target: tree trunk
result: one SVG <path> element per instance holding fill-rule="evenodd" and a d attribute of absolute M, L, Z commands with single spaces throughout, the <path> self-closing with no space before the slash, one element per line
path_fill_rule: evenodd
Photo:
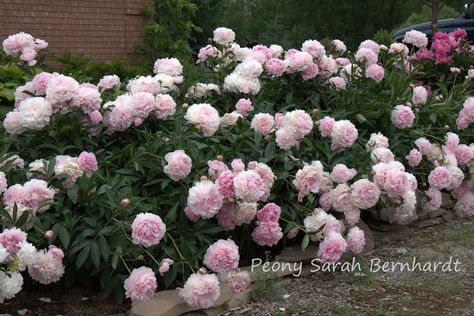
<path fill-rule="evenodd" d="M 431 22 L 432 36 L 433 38 L 435 33 L 436 33 L 438 26 L 439 8 L 439 2 L 436 0 L 432 0 L 432 9 Z"/>

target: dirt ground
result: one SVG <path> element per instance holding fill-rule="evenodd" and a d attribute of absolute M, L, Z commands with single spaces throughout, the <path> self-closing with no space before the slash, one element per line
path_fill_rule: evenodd
<path fill-rule="evenodd" d="M 308 266 L 302 276 L 290 278 L 287 282 L 266 281 L 259 284 L 253 294 L 254 301 L 234 312 L 230 315 L 271 315 L 275 316 L 298 315 L 450 315 L 474 315 L 474 221 L 455 219 L 438 225 L 421 229 L 414 229 L 397 242 L 381 242 L 376 240 L 376 249 L 359 257 L 355 260 L 361 263 L 361 271 L 347 272 L 338 271 L 311 273 L 312 266 Z M 451 271 L 455 268 L 454 263 L 457 258 L 461 263 L 456 266 L 459 271 L 446 272 L 438 271 L 443 267 L 439 264 L 437 272 L 403 271 L 398 268 L 391 272 L 377 271 L 377 258 L 382 262 L 405 262 L 412 263 L 414 258 L 423 265 L 430 261 L 432 271 L 436 262 L 448 262 L 452 256 Z"/>
<path fill-rule="evenodd" d="M 117 305 L 112 298 L 104 300 L 101 299 L 98 289 L 90 289 L 79 287 L 75 287 L 69 290 L 47 286 L 45 287 L 25 289 L 13 299 L 7 300 L 2 304 L 0 304 L 0 316 L 9 315 L 15 316 L 19 315 L 32 316 L 55 316 L 59 315 L 68 316 L 103 316 L 108 315 L 125 316 L 130 307 L 130 304 Z"/>

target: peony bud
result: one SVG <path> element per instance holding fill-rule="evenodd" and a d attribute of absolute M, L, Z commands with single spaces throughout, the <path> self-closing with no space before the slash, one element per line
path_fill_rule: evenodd
<path fill-rule="evenodd" d="M 207 177 L 203 175 L 204 176 L 201 176 L 200 180 L 203 181 L 205 181 L 209 179 Z"/>
<path fill-rule="evenodd" d="M 129 205 L 130 201 L 128 198 L 125 198 L 121 200 L 121 204 L 122 206 L 126 206 Z"/>
<path fill-rule="evenodd" d="M 182 105 L 183 109 L 186 109 L 190 106 L 186 103 L 185 103 Z"/>
<path fill-rule="evenodd" d="M 53 231 L 49 230 L 44 232 L 44 237 L 47 239 L 52 239 L 54 235 Z"/>
<path fill-rule="evenodd" d="M 222 161 L 224 160 L 224 157 L 222 155 L 218 155 L 216 158 L 217 160 Z"/>
<path fill-rule="evenodd" d="M 142 255 L 138 255 L 137 258 L 139 260 L 144 260 L 144 256 Z"/>
<path fill-rule="evenodd" d="M 203 274 L 201 275 L 206 274 L 207 274 L 207 269 L 205 267 L 201 267 L 198 271 L 198 274 Z"/>

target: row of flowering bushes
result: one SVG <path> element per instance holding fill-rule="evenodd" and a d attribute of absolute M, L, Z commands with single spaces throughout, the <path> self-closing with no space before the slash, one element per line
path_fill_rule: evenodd
<path fill-rule="evenodd" d="M 45 284 L 58 280 L 64 273 L 64 282 L 70 287 L 80 274 L 80 282 L 100 282 L 105 295 L 114 294 L 119 302 L 124 296 L 133 300 L 149 299 L 159 289 L 178 285 L 181 298 L 190 305 L 202 308 L 212 306 L 225 285 L 238 292 L 250 285 L 249 274 L 238 269 L 253 257 L 276 253 L 285 244 L 299 242 L 304 249 L 310 241 L 320 245 L 316 256 L 325 262 L 338 261 L 344 252 L 360 253 L 365 243 L 364 232 L 357 226 L 361 217 L 372 217 L 396 224 L 406 224 L 416 219 L 418 211 L 431 212 L 440 209 L 444 193 L 455 201 L 454 211 L 462 217 L 474 216 L 474 145 L 468 143 L 473 139 L 474 105 L 474 69 L 470 69 L 474 54 L 463 30 L 436 34 L 430 49 L 425 35 L 416 31 L 407 32 L 404 42 L 385 46 L 369 40 L 362 42 L 355 53 L 348 52 L 343 42 L 335 39 L 328 48 L 315 40 L 305 41 L 300 49 L 283 50 L 280 45 L 239 47 L 232 29 L 218 28 L 208 46 L 201 49 L 196 63 L 207 82 L 185 83 L 182 64 L 175 58 L 157 59 L 152 75 L 141 76 L 124 83 L 116 75 L 106 75 L 97 83 L 81 83 L 68 75 L 45 72 L 36 66 L 26 71 L 33 73 L 31 80 L 16 88 L 14 103 L 3 119 L 3 145 L 0 176 L 5 231 L 0 236 L 1 298 L 10 298 L 21 289 L 21 272 L 27 266 L 33 279 Z M 34 65 L 37 53 L 48 44 L 22 32 L 6 39 L 2 44 L 10 62 L 26 67 Z M 49 246 L 49 251 L 36 251 L 23 231 L 28 231 L 28 238 L 37 248 Z"/>

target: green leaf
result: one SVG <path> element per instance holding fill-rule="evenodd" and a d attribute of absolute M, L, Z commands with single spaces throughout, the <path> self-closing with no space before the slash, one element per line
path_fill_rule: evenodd
<path fill-rule="evenodd" d="M 309 240 L 309 235 L 305 235 L 301 243 L 301 247 L 303 251 L 306 249 L 309 244 L 310 238 Z"/>
<path fill-rule="evenodd" d="M 64 226 L 61 226 L 59 230 L 58 236 L 65 250 L 66 249 L 67 249 L 69 245 L 70 241 L 70 237 L 68 232 Z"/>
<path fill-rule="evenodd" d="M 82 267 L 85 262 L 88 258 L 91 251 L 91 244 L 89 244 L 83 248 L 80 252 L 76 259 L 76 268 L 78 269 Z"/>
<path fill-rule="evenodd" d="M 74 187 L 67 190 L 67 194 L 69 198 L 73 203 L 74 204 L 76 204 L 78 199 L 78 188 L 76 187 Z"/>
<path fill-rule="evenodd" d="M 94 241 L 91 246 L 91 258 L 94 265 L 98 268 L 100 264 L 100 253 L 99 249 L 98 244 Z"/>

